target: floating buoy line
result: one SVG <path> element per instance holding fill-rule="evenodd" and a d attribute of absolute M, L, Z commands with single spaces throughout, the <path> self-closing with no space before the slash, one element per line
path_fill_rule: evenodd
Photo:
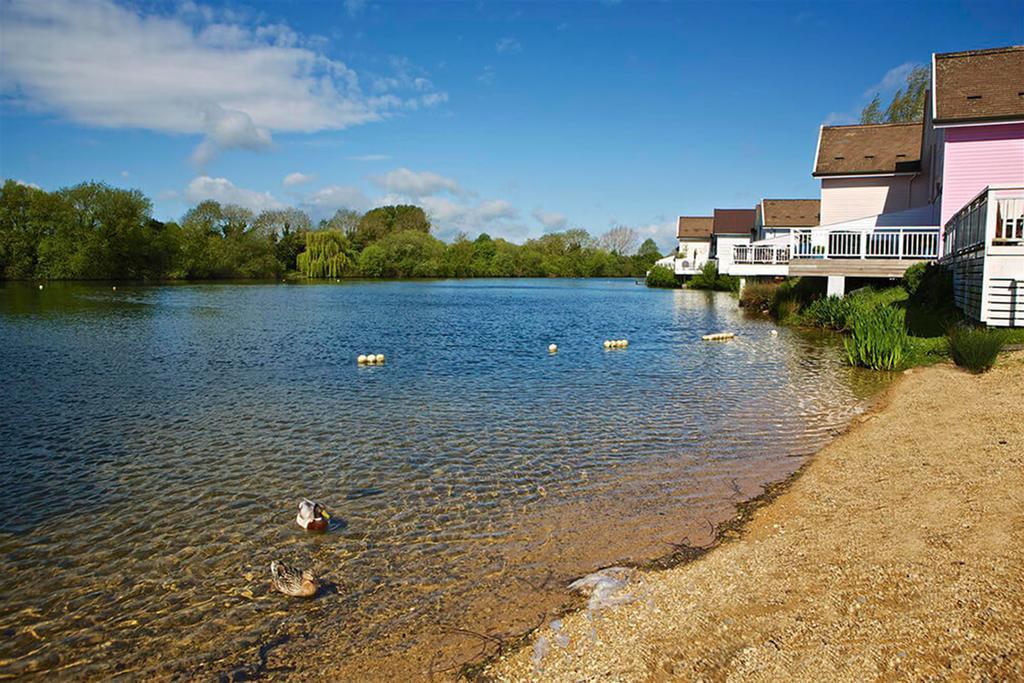
<path fill-rule="evenodd" d="M 386 359 L 384 354 L 367 354 L 357 356 L 357 365 L 380 365 L 385 363 Z"/>
<path fill-rule="evenodd" d="M 722 341 L 732 339 L 736 336 L 735 333 L 729 332 L 721 332 L 717 333 L 707 334 L 702 336 L 702 340 L 707 341 Z"/>
<path fill-rule="evenodd" d="M 625 339 L 619 340 L 606 340 L 602 343 L 605 349 L 620 348 L 625 348 L 629 346 L 629 341 Z"/>

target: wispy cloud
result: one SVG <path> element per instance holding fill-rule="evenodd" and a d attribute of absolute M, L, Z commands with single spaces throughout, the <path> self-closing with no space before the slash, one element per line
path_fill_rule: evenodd
<path fill-rule="evenodd" d="M 462 194 L 463 191 L 458 182 L 453 179 L 431 172 L 416 172 L 406 168 L 399 168 L 381 176 L 372 178 L 373 182 L 390 192 L 400 194 L 419 197 L 436 194 L 445 191 L 455 194 Z"/>
<path fill-rule="evenodd" d="M 366 0 L 345 0 L 344 5 L 346 12 L 350 18 L 354 18 L 361 14 L 366 9 Z"/>
<path fill-rule="evenodd" d="M 284 25 L 250 21 L 240 14 L 188 3 L 172 14 L 126 7 L 111 0 L 13 0 L 5 3 L 0 58 L 4 66 L 0 89 L 15 102 L 31 110 L 53 112 L 84 125 L 115 128 L 138 128 L 162 132 L 198 134 L 204 138 L 192 156 L 196 164 L 206 164 L 227 148 L 264 149 L 272 143 L 272 132 L 312 132 L 341 129 L 380 120 L 398 112 L 436 106 L 448 97 L 407 63 L 391 63 L 395 82 L 369 95 L 361 89 L 358 74 L 342 62 L 326 57 L 316 39 L 303 37 Z"/>
<path fill-rule="evenodd" d="M 889 69 L 879 82 L 864 91 L 863 98 L 870 100 L 876 94 L 886 94 L 894 91 L 904 85 L 907 77 L 914 68 L 920 64 L 912 62 L 907 62 Z"/>
<path fill-rule="evenodd" d="M 483 84 L 489 86 L 494 84 L 496 75 L 494 67 L 489 65 L 485 65 L 481 73 L 477 77 L 478 81 Z"/>
<path fill-rule="evenodd" d="M 558 212 L 551 212 L 545 211 L 538 207 L 533 210 L 532 216 L 544 227 L 545 231 L 557 231 L 565 229 L 568 223 L 567 217 L 563 214 Z"/>
<path fill-rule="evenodd" d="M 504 37 L 497 41 L 495 47 L 497 54 L 516 54 L 522 51 L 522 46 L 518 40 L 512 37 Z"/>
<path fill-rule="evenodd" d="M 284 205 L 267 192 L 261 192 L 237 186 L 225 177 L 216 177 L 204 176 L 195 177 L 184 190 L 183 197 L 188 203 L 195 204 L 205 200 L 213 200 L 226 204 L 235 204 L 257 212 L 267 209 L 282 209 Z"/>
<path fill-rule="evenodd" d="M 323 217 L 332 214 L 339 209 L 350 209 L 358 211 L 364 211 L 376 204 L 370 200 L 362 190 L 353 186 L 331 185 L 315 191 L 302 199 L 301 204 L 316 216 Z"/>
<path fill-rule="evenodd" d="M 311 182 L 315 179 L 315 176 L 311 174 L 304 174 L 300 172 L 294 172 L 287 175 L 283 178 L 282 183 L 285 187 L 293 187 Z"/>

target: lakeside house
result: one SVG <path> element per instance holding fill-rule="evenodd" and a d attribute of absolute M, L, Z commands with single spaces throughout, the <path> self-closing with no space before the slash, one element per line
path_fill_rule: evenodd
<path fill-rule="evenodd" d="M 923 122 L 820 126 L 812 176 L 820 181 L 820 200 L 764 200 L 753 210 L 715 210 L 711 250 L 721 273 L 747 278 L 793 276 L 826 278 L 828 295 L 845 295 L 848 279 L 897 279 L 914 263 L 937 260 L 952 270 L 957 306 L 972 320 L 998 326 L 1024 326 L 1024 45 L 932 55 L 932 77 Z M 809 217 L 817 207 L 817 220 Z"/>
<path fill-rule="evenodd" d="M 755 229 L 755 209 L 714 209 L 711 248 L 711 257 L 717 259 L 719 272 L 727 272 L 732 265 L 736 247 L 750 244 Z"/>
<path fill-rule="evenodd" d="M 782 239 L 788 239 L 794 229 L 814 227 L 820 224 L 820 210 L 821 202 L 817 199 L 762 199 L 755 209 L 755 241 Z"/>
<path fill-rule="evenodd" d="M 928 116 L 937 133 L 937 145 L 943 161 L 939 203 L 944 238 L 940 262 L 952 270 L 956 305 L 970 318 L 994 326 L 1024 326 L 1024 45 L 1001 48 L 932 55 L 932 96 Z"/>
<path fill-rule="evenodd" d="M 698 273 L 711 258 L 711 247 L 714 219 L 710 216 L 678 216 L 677 221 L 677 246 L 674 253 L 656 262 L 656 264 L 673 269 L 677 277 L 687 277 Z"/>

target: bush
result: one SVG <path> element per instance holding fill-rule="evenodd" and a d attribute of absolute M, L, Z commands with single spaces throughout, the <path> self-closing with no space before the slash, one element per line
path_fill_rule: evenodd
<path fill-rule="evenodd" d="M 901 283 L 908 293 L 912 296 L 917 292 L 925 276 L 925 272 L 928 264 L 924 262 L 917 263 L 909 267 L 904 273 Z"/>
<path fill-rule="evenodd" d="M 948 335 L 948 343 L 951 357 L 957 365 L 975 373 L 981 373 L 987 371 L 994 365 L 995 361 L 1005 342 L 1005 336 L 1002 331 L 963 327 L 950 328 Z"/>
<path fill-rule="evenodd" d="M 843 331 L 847 329 L 849 316 L 853 305 L 851 300 L 833 295 L 815 300 L 802 311 L 801 318 L 805 324 L 837 331 Z"/>
<path fill-rule="evenodd" d="M 881 370 L 893 370 L 901 368 L 908 359 L 910 349 L 910 342 L 905 326 L 904 311 L 888 306 L 862 307 L 854 306 L 848 319 L 851 334 L 844 342 L 848 360 L 851 365 Z"/>
<path fill-rule="evenodd" d="M 808 304 L 820 295 L 820 286 L 813 282 L 814 278 L 800 279 L 786 280 L 778 286 L 769 307 L 769 312 L 773 319 L 781 323 L 789 322 L 798 315 L 802 307 Z"/>
<path fill-rule="evenodd" d="M 768 312 L 776 293 L 780 286 L 778 283 L 752 283 L 745 286 L 740 293 L 739 304 L 742 307 L 761 312 Z"/>
<path fill-rule="evenodd" d="M 904 273 L 903 284 L 910 296 L 910 301 L 918 305 L 938 309 L 947 309 L 952 308 L 954 304 L 952 275 L 950 271 L 943 266 L 931 262 L 913 265 Z"/>
<path fill-rule="evenodd" d="M 693 276 L 687 284 L 687 288 L 720 291 L 738 292 L 739 288 L 739 278 L 732 276 L 718 274 L 717 265 L 714 261 L 708 261 L 703 267 L 700 273 Z"/>
<path fill-rule="evenodd" d="M 680 287 L 672 268 L 660 265 L 654 265 L 648 272 L 646 278 L 646 285 L 649 287 L 671 288 Z"/>

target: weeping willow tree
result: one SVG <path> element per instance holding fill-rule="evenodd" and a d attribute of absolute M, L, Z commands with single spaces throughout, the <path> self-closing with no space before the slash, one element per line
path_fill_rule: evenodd
<path fill-rule="evenodd" d="M 329 230 L 306 233 L 306 249 L 297 255 L 296 264 L 300 272 L 311 278 L 334 278 L 341 277 L 352 265 L 347 238 L 339 231 Z"/>

